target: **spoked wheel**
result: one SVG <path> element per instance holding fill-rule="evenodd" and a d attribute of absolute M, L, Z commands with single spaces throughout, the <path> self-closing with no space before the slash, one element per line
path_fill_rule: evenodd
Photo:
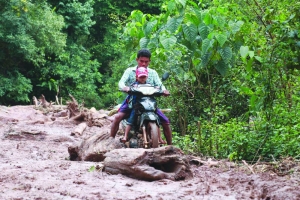
<path fill-rule="evenodd" d="M 159 131 L 158 128 L 159 128 L 155 122 L 149 122 L 147 126 L 147 133 L 151 138 L 152 143 L 151 147 L 153 148 L 157 148 L 159 145 L 158 135 Z"/>

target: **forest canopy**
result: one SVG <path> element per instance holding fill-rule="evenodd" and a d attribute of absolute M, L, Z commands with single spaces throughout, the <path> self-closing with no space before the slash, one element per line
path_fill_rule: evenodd
<path fill-rule="evenodd" d="M 159 106 L 173 109 L 168 115 L 171 120 L 174 144 L 187 152 L 234 160 L 244 159 L 254 161 L 262 157 L 266 160 L 283 156 L 300 157 L 300 119 L 298 115 L 300 96 L 299 72 L 300 68 L 300 1 L 233 0 L 170 0 L 160 1 L 130 0 L 126 1 L 98 0 L 42 0 L 36 1 L 22 0 L 0 1 L 0 104 L 9 106 L 21 104 L 32 104 L 32 97 L 43 94 L 50 100 L 54 101 L 56 96 L 65 100 L 71 94 L 86 106 L 107 109 L 121 102 L 125 98 L 124 94 L 118 91 L 117 84 L 123 72 L 127 67 L 136 65 L 135 61 L 136 53 L 140 48 L 148 48 L 152 53 L 151 66 L 161 75 L 165 72 L 172 74 L 164 84 L 171 93 L 171 97 L 159 99 Z"/>

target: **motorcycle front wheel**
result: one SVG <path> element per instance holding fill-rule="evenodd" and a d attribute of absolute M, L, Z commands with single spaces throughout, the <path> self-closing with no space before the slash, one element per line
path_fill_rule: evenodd
<path fill-rule="evenodd" d="M 149 137 L 150 135 L 152 142 L 152 143 L 151 147 L 153 148 L 157 148 L 159 145 L 158 136 L 159 130 L 158 130 L 159 128 L 155 122 L 149 122 L 147 126 L 147 133 Z"/>

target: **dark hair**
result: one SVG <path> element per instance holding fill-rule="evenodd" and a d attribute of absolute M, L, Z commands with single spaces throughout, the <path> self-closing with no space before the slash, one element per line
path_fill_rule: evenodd
<path fill-rule="evenodd" d="M 147 49 L 143 49 L 139 50 L 137 54 L 137 58 L 144 57 L 146 57 L 150 59 L 151 57 L 151 52 Z"/>

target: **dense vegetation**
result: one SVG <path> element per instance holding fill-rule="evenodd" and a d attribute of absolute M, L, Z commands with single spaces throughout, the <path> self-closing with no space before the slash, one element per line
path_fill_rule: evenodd
<path fill-rule="evenodd" d="M 265 159 L 286 156 L 300 157 L 300 118 L 297 114 L 300 107 L 300 86 L 299 82 L 300 58 L 300 3 L 296 1 L 234 0 L 195 1 L 182 0 L 148 1 L 141 0 L 133 1 L 91 0 L 41 0 L 34 2 L 26 0 L 14 0 L 8 1 L 0 0 L 0 82 L 0 104 L 9 105 L 30 103 L 30 97 L 43 94 L 51 100 L 57 95 L 66 100 L 69 92 L 78 99 L 84 101 L 86 106 L 93 106 L 99 109 L 115 105 L 124 99 L 124 94 L 117 91 L 117 83 L 125 68 L 135 64 L 136 51 L 141 48 L 149 48 L 153 54 L 151 66 L 161 74 L 167 70 L 172 75 L 165 83 L 173 96 L 160 99 L 160 107 L 167 107 L 174 110 L 168 115 L 172 122 L 174 144 L 188 152 L 235 160 L 244 159 L 256 161 L 260 156 Z"/>

